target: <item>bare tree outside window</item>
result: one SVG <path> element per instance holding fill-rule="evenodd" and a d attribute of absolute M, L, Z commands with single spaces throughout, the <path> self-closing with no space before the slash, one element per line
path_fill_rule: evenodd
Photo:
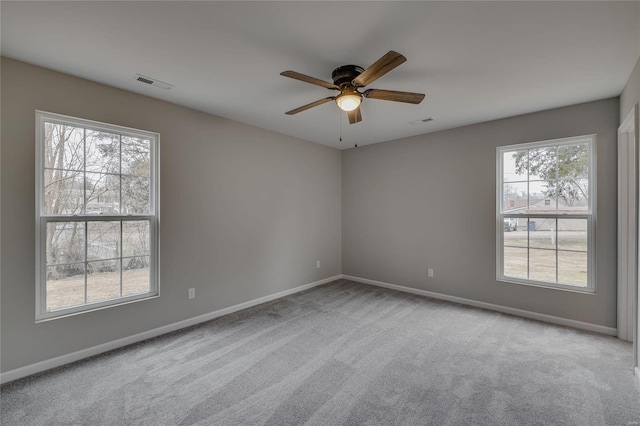
<path fill-rule="evenodd" d="M 69 123 L 57 119 L 49 121 L 44 119 L 41 132 L 42 183 L 40 215 L 47 219 L 44 228 L 44 256 L 46 264 L 44 271 L 46 307 L 47 312 L 139 294 L 149 293 L 152 289 L 150 266 L 153 254 L 152 239 L 154 224 L 152 203 L 152 139 L 109 130 Z"/>

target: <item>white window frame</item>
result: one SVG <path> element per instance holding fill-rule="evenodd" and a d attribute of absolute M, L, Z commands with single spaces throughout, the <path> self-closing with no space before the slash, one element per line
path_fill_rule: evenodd
<path fill-rule="evenodd" d="M 58 114 L 36 110 L 35 118 L 36 126 L 36 177 L 35 181 L 36 197 L 35 231 L 36 243 L 36 298 L 35 303 L 36 307 L 35 318 L 36 322 L 40 322 L 149 299 L 159 297 L 160 293 L 159 258 L 160 252 L 159 229 L 160 222 L 159 207 L 159 181 L 159 165 L 160 135 L 156 133 Z M 149 214 L 123 214 L 103 215 L 89 214 L 65 215 L 47 215 L 44 209 L 44 123 L 62 124 L 121 135 L 150 139 L 150 209 Z M 80 305 L 47 312 L 46 307 L 46 238 L 47 222 L 75 222 L 118 221 L 144 218 L 150 222 L 149 236 L 150 240 L 150 287 L 149 292 Z M 85 276 L 85 292 L 86 290 L 86 274 Z"/>
<path fill-rule="evenodd" d="M 597 139 L 596 134 L 580 136 L 496 147 L 496 268 L 498 281 L 590 294 L 596 294 L 596 246 L 595 242 L 596 224 L 596 162 L 596 153 Z M 518 151 L 538 148 L 576 144 L 578 143 L 589 143 L 590 150 L 589 175 L 588 180 L 589 184 L 589 207 L 587 211 L 575 212 L 558 212 L 554 214 L 528 213 L 517 213 L 511 212 L 505 213 L 503 203 L 503 152 Z M 537 280 L 518 278 L 504 275 L 504 220 L 508 217 L 516 217 L 524 219 L 533 218 L 549 218 L 564 219 L 571 218 L 587 220 L 587 263 L 588 267 L 587 276 L 587 286 L 583 287 Z M 554 251 L 558 252 L 557 246 Z M 529 182 L 527 177 L 527 186 Z"/>

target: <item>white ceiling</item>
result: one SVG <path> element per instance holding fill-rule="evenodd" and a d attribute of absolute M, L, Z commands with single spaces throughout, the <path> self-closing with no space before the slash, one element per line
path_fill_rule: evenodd
<path fill-rule="evenodd" d="M 13 2 L 1 1 L 1 50 L 6 56 L 336 148 L 345 148 L 383 141 L 619 95 L 639 55 L 639 2 L 270 2 Z M 408 61 L 370 85 L 374 88 L 427 93 L 425 100 L 419 106 L 365 98 L 362 108 L 363 122 L 349 126 L 345 115 L 342 121 L 343 142 L 339 142 L 340 112 L 333 102 L 288 117 L 284 112 L 335 93 L 325 89 L 280 76 L 280 71 L 291 70 L 330 81 L 333 68 L 351 63 L 365 68 L 391 49 L 406 55 Z M 136 72 L 175 85 L 170 91 L 147 86 L 134 80 Z M 434 122 L 417 125 L 408 123 L 433 116 Z"/>

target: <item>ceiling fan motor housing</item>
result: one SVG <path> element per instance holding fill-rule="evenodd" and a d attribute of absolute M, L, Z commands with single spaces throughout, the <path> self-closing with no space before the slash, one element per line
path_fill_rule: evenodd
<path fill-rule="evenodd" d="M 353 80 L 365 70 L 362 67 L 354 65 L 345 65 L 337 68 L 332 72 L 332 77 L 333 83 L 341 88 L 345 85 L 350 85 Z"/>

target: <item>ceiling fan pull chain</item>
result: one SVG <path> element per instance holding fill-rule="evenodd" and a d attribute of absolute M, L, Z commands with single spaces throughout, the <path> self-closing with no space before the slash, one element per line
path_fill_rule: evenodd
<path fill-rule="evenodd" d="M 342 114 L 340 111 L 339 116 L 339 141 L 342 142 Z"/>

